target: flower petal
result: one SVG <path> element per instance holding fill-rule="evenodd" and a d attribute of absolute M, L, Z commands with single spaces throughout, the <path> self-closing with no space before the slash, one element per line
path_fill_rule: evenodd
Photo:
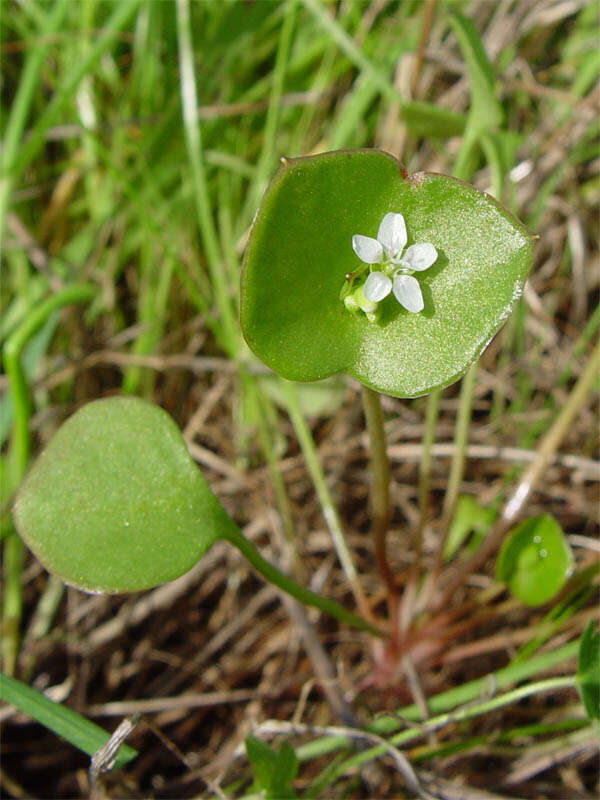
<path fill-rule="evenodd" d="M 436 261 L 438 254 L 436 249 L 431 243 L 422 243 L 409 246 L 401 259 L 410 269 L 417 271 L 422 271 L 427 269 Z"/>
<path fill-rule="evenodd" d="M 393 285 L 393 293 L 399 303 L 407 310 L 413 313 L 417 313 L 423 310 L 424 304 L 421 289 L 417 280 L 413 276 L 405 275 L 398 275 L 394 278 Z"/>
<path fill-rule="evenodd" d="M 368 276 L 363 288 L 363 293 L 366 299 L 374 302 L 378 302 L 385 298 L 390 292 L 392 288 L 392 280 L 382 272 L 378 271 L 374 271 Z"/>
<path fill-rule="evenodd" d="M 403 214 L 390 212 L 385 215 L 380 224 L 377 236 L 378 240 L 391 257 L 394 255 L 400 256 L 407 241 L 407 234 Z"/>
<path fill-rule="evenodd" d="M 367 236 L 359 235 L 352 236 L 352 247 L 357 256 L 364 262 L 368 264 L 372 264 L 381 262 L 383 255 L 383 248 L 379 241 Z"/>

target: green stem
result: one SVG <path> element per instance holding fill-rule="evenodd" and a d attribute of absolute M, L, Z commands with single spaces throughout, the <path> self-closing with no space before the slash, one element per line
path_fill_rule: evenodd
<path fill-rule="evenodd" d="M 353 591 L 357 605 L 363 615 L 371 617 L 370 609 L 359 580 L 338 514 L 325 479 L 325 475 L 319 462 L 313 438 L 299 405 L 294 384 L 282 379 L 281 384 L 284 390 L 287 409 L 302 451 L 321 506 L 324 517 L 345 575 Z"/>
<path fill-rule="evenodd" d="M 9 380 L 13 414 L 13 427 L 10 456 L 10 480 L 12 486 L 17 486 L 26 471 L 30 449 L 29 422 L 31 414 L 29 391 L 21 360 L 22 351 L 29 340 L 54 312 L 66 305 L 88 301 L 95 295 L 95 287 L 87 285 L 66 287 L 43 302 L 31 312 L 6 341 L 3 358 L 6 374 Z M 16 661 L 22 604 L 21 581 L 23 544 L 17 535 L 7 536 L 4 546 L 4 580 L 2 650 L 5 673 L 12 674 Z"/>
<path fill-rule="evenodd" d="M 266 580 L 297 600 L 304 605 L 314 607 L 357 629 L 365 631 L 377 637 L 385 637 L 386 633 L 361 617 L 347 610 L 336 602 L 318 595 L 294 582 L 262 557 L 256 549 L 243 535 L 237 526 L 230 524 L 223 535 L 224 539 L 237 548 L 256 571 L 262 575 Z"/>
<path fill-rule="evenodd" d="M 389 489 L 390 473 L 380 395 L 366 386 L 362 386 L 362 397 L 367 431 L 369 436 L 371 449 L 370 469 L 372 477 L 371 494 L 371 512 L 372 518 L 371 533 L 373 540 L 376 566 L 388 588 L 388 603 L 391 620 L 394 630 L 397 625 L 397 599 L 398 593 L 395 578 L 387 557 L 386 541 L 390 515 L 390 502 Z"/>

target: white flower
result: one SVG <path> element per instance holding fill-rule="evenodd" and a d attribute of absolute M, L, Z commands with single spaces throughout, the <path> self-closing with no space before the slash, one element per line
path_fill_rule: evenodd
<path fill-rule="evenodd" d="M 372 271 L 368 276 L 363 288 L 364 297 L 374 303 L 380 302 L 392 291 L 398 302 L 407 310 L 414 313 L 422 312 L 424 305 L 420 285 L 412 273 L 426 270 L 436 261 L 438 253 L 431 243 L 412 244 L 404 251 L 407 240 L 407 234 L 403 214 L 390 212 L 385 215 L 380 224 L 376 239 L 358 234 L 352 236 L 352 247 L 357 256 L 367 265 L 382 264 L 382 270 Z"/>

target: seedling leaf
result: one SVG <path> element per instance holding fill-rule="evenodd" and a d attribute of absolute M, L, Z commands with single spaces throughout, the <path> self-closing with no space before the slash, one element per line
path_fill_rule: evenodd
<path fill-rule="evenodd" d="M 98 592 L 128 592 L 148 588 L 172 579 L 191 568 L 218 538 L 235 546 L 265 579 L 306 605 L 314 606 L 349 624 L 381 637 L 382 631 L 344 607 L 295 583 L 262 557 L 225 512 L 190 458 L 181 433 L 169 415 L 158 407 L 133 397 L 117 397 L 88 403 L 64 423 L 34 465 L 19 492 L 13 514 L 19 533 L 49 571 L 80 589 Z"/>
<path fill-rule="evenodd" d="M 474 533 L 475 545 L 480 542 L 483 537 L 488 531 L 496 516 L 494 509 L 481 506 L 474 498 L 468 495 L 461 495 L 458 499 L 455 511 L 444 548 L 443 555 L 445 561 L 450 560 L 459 549 L 470 534 Z"/>
<path fill-rule="evenodd" d="M 19 491 L 13 515 L 19 533 L 45 566 L 68 583 L 88 591 L 123 592 L 144 589 L 177 577 L 192 567 L 231 523 L 191 459 L 179 430 L 168 414 L 158 407 L 133 397 L 117 397 L 90 402 L 67 420 L 35 463 Z"/>
<path fill-rule="evenodd" d="M 507 583 L 512 593 L 524 603 L 530 606 L 542 605 L 554 596 L 564 585 L 572 569 L 572 553 L 561 528 L 554 518 L 548 515 L 541 515 L 526 520 L 509 532 L 500 550 L 496 566 L 496 579 Z"/>
<path fill-rule="evenodd" d="M 292 747 L 288 743 L 283 743 L 277 752 L 262 741 L 249 735 L 245 741 L 247 755 L 253 770 L 255 788 L 263 791 L 265 800 L 292 800 L 296 797 L 292 784 L 298 769 L 298 760 Z"/>

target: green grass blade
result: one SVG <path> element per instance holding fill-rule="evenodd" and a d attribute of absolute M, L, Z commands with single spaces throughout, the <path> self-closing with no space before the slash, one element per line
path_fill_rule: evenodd
<path fill-rule="evenodd" d="M 239 334 L 228 292 L 223 261 L 213 218 L 203 150 L 202 139 L 197 110 L 197 94 L 194 63 L 189 0 L 177 0 L 177 31 L 180 73 L 180 91 L 188 159 L 191 167 L 198 222 L 212 280 L 213 288 L 222 326 L 222 345 L 231 357 L 235 356 L 238 348 Z"/>
<path fill-rule="evenodd" d="M 49 127 L 54 124 L 65 104 L 77 88 L 81 80 L 113 42 L 116 35 L 129 21 L 140 4 L 141 0 L 122 0 L 115 8 L 99 35 L 95 43 L 83 59 L 67 75 L 38 119 L 28 138 L 22 146 L 13 166 L 13 181 L 38 153 L 43 144 L 45 134 Z"/>
<path fill-rule="evenodd" d="M 482 42 L 472 22 L 457 11 L 450 11 L 450 20 L 459 44 L 460 50 L 466 66 L 469 80 L 471 99 L 471 114 L 472 122 L 479 132 L 492 130 L 501 124 L 503 118 L 502 109 L 495 96 L 494 89 L 494 77 L 492 67 L 488 59 Z"/>
<path fill-rule="evenodd" d="M 330 34 L 332 38 L 353 64 L 363 73 L 366 78 L 370 78 L 372 82 L 384 96 L 393 102 L 402 103 L 403 99 L 387 76 L 374 65 L 364 54 L 352 38 L 341 26 L 328 9 L 317 0 L 302 0 L 303 4 L 325 30 Z"/>
<path fill-rule="evenodd" d="M 280 108 L 288 60 L 293 36 L 296 14 L 296 0 L 288 0 L 280 35 L 273 74 L 273 80 L 265 124 L 262 148 L 254 182 L 248 194 L 246 205 L 246 218 L 251 219 L 275 167 L 276 136 L 280 114 Z"/>
<path fill-rule="evenodd" d="M 6 126 L 2 147 L 0 174 L 0 238 L 3 232 L 8 201 L 12 185 L 12 178 L 10 174 L 17 156 L 21 137 L 28 115 L 40 70 L 43 64 L 54 33 L 60 29 L 70 5 L 69 0 L 61 0 L 54 5 L 47 22 L 40 44 L 31 48 L 24 68 Z"/>
<path fill-rule="evenodd" d="M 14 706 L 72 744 L 80 750 L 91 756 L 111 738 L 108 732 L 71 709 L 49 699 L 39 692 L 14 678 L 1 674 L 0 679 L 0 699 Z M 123 743 L 120 748 L 115 763 L 115 767 L 121 767 L 137 756 L 137 751 Z"/>

